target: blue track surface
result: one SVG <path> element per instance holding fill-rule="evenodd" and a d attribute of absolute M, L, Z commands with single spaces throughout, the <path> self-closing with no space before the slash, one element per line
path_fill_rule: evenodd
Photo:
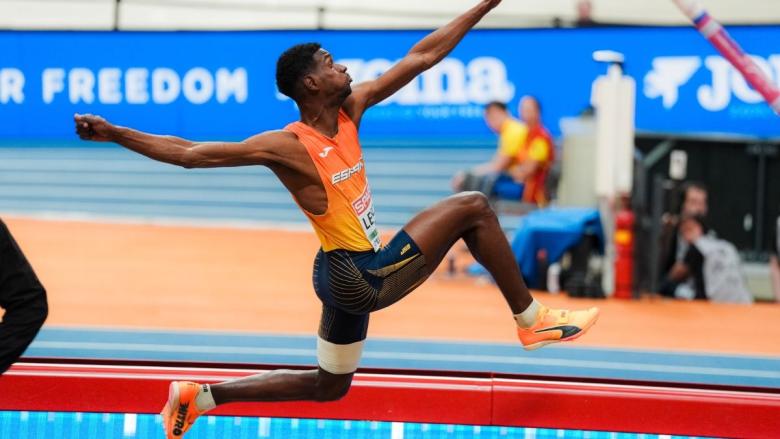
<path fill-rule="evenodd" d="M 641 380 L 780 388 L 780 358 L 695 354 L 577 347 L 569 345 L 548 347 L 528 353 L 517 344 L 505 344 L 374 339 L 368 338 L 361 363 L 361 367 L 488 372 L 611 379 Z M 316 341 L 314 336 L 292 336 L 225 333 L 201 333 L 170 331 L 109 330 L 45 327 L 24 355 L 39 357 L 190 361 L 264 364 L 315 365 Z"/>

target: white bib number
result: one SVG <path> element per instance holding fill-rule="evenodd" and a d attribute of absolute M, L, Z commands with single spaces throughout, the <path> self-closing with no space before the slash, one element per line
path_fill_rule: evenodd
<path fill-rule="evenodd" d="M 353 208 L 357 216 L 365 235 L 375 251 L 379 251 L 381 247 L 381 240 L 375 219 L 375 212 L 370 188 L 367 185 L 366 188 L 362 195 L 352 202 Z"/>

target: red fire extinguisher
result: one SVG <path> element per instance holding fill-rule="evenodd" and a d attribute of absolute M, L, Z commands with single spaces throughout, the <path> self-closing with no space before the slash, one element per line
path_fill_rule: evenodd
<path fill-rule="evenodd" d="M 626 299 L 631 299 L 633 295 L 633 274 L 634 232 L 635 215 L 630 209 L 622 209 L 616 214 L 614 239 L 615 251 L 615 284 L 614 297 Z"/>

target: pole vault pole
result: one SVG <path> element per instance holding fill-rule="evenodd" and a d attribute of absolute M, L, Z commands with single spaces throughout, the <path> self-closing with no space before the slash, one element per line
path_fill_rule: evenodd
<path fill-rule="evenodd" d="M 777 115 L 780 115 L 780 91 L 767 75 L 742 49 L 731 37 L 721 24 L 712 17 L 708 13 L 697 0 L 673 0 L 678 7 L 692 22 L 696 28 L 743 76 L 750 85 L 761 94 Z"/>

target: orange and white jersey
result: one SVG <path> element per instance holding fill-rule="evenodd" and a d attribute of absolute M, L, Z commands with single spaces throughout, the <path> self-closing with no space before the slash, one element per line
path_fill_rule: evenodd
<path fill-rule="evenodd" d="M 301 209 L 310 221 L 321 242 L 324 251 L 339 249 L 354 251 L 380 250 L 381 241 L 376 223 L 371 191 L 368 182 L 356 126 L 344 110 L 340 110 L 338 116 L 338 133 L 332 138 L 301 122 L 295 122 L 286 126 L 285 130 L 295 133 L 306 149 L 318 171 L 327 195 L 328 203 L 326 212 L 316 215 Z"/>

